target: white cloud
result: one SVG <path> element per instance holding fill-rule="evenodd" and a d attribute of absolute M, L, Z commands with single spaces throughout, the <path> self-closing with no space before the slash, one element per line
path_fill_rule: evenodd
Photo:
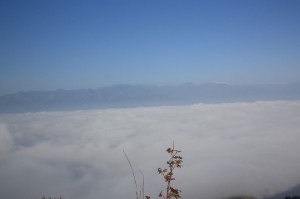
<path fill-rule="evenodd" d="M 4 123 L 0 123 L 0 155 L 3 154 L 9 153 L 14 147 L 14 142 L 11 136 L 9 131 Z"/>
<path fill-rule="evenodd" d="M 156 172 L 157 167 L 163 167 L 168 156 L 164 151 L 174 140 L 177 148 L 183 151 L 184 167 L 176 172 L 176 182 L 183 192 L 183 197 L 192 199 L 205 198 L 219 198 L 235 194 L 250 194 L 260 198 L 280 192 L 300 183 L 300 161 L 298 153 L 300 149 L 300 102 L 277 101 L 273 102 L 240 103 L 207 105 L 201 104 L 186 106 L 157 107 L 58 112 L 49 112 L 0 115 L 1 128 L 0 149 L 6 153 L 0 153 L 0 192 L 4 198 L 41 198 L 43 194 L 57 196 L 62 194 L 63 198 L 81 199 L 104 198 L 110 199 L 117 198 L 135 198 L 134 187 L 129 166 L 122 152 L 124 147 L 136 170 L 142 169 L 146 179 L 146 192 L 156 196 L 161 189 L 162 179 Z"/>

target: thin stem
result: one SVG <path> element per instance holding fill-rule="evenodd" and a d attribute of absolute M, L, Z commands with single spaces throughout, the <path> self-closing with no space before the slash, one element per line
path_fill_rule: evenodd
<path fill-rule="evenodd" d="M 173 142 L 173 146 L 170 161 L 169 159 L 170 163 L 169 166 L 171 175 L 168 180 L 167 189 L 167 197 L 165 198 L 169 199 L 170 197 L 170 186 L 173 173 L 173 168 L 174 170 L 172 162 L 174 161 L 174 151 L 173 153 L 174 149 L 174 140 Z"/>
<path fill-rule="evenodd" d="M 145 198 L 144 191 L 144 175 L 142 171 L 140 170 L 139 170 L 142 175 L 143 179 L 142 177 L 142 192 L 143 198 L 141 199 Z"/>
<path fill-rule="evenodd" d="M 136 188 L 136 198 L 139 199 L 138 196 L 138 191 L 137 184 L 134 171 L 131 163 L 126 153 L 125 154 L 125 150 L 123 148 L 123 153 L 124 153 L 127 160 L 130 166 L 132 173 L 134 181 Z"/>

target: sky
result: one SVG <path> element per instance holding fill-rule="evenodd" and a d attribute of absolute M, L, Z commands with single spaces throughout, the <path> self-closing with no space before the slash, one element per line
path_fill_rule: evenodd
<path fill-rule="evenodd" d="M 135 188 L 131 171 L 123 152 L 125 150 L 134 168 L 138 184 L 142 182 L 139 170 L 143 172 L 145 179 L 145 193 L 155 198 L 165 186 L 162 176 L 157 174 L 157 168 L 164 168 L 169 157 L 165 151 L 174 141 L 176 149 L 182 151 L 183 167 L 174 171 L 175 185 L 182 190 L 182 198 L 197 199 L 201 198 L 212 199 L 219 199 L 234 195 L 251 195 L 260 199 L 282 192 L 300 184 L 300 160 L 299 156 L 300 101 L 266 101 L 247 103 L 199 104 L 184 106 L 145 107 L 122 109 L 82 110 L 74 111 L 25 113 L 17 114 L 0 114 L 0 189 L 1 197 L 14 199 L 25 198 L 59 197 L 61 195 L 63 199 L 88 199 L 103 198 L 107 199 L 126 198 L 135 198 Z"/>
<path fill-rule="evenodd" d="M 99 1 L 87 0 L 82 1 L 36 0 L 0 0 L 0 95 L 31 90 L 42 90 L 96 88 L 118 84 L 139 84 L 172 85 L 187 82 L 201 83 L 212 82 L 224 82 L 238 84 L 284 83 L 299 82 L 300 72 L 300 24 L 300 2 L 296 0 L 232 0 L 228 1 L 214 0 L 210 1 L 160 0 L 103 0 Z"/>

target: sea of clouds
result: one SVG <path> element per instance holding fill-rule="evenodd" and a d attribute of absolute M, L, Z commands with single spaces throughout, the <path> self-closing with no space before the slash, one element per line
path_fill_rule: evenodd
<path fill-rule="evenodd" d="M 266 102 L 215 104 L 201 104 L 182 106 L 147 107 L 133 108 L 51 112 L 24 113 L 18 114 L 0 114 L 0 190 L 1 198 L 17 199 L 22 198 L 40 198 L 44 195 L 55 197 L 62 195 L 63 199 L 90 199 L 103 198 L 107 199 L 128 198 L 135 198 L 135 187 L 129 165 L 122 151 L 124 148 L 136 172 L 136 177 L 140 185 L 142 177 L 139 170 L 145 175 L 145 192 L 155 198 L 163 187 L 164 183 L 161 176 L 157 174 L 157 167 L 165 167 L 168 154 L 164 151 L 175 142 L 175 147 L 183 151 L 183 167 L 174 172 L 176 179 L 175 183 L 182 191 L 182 197 L 192 199 L 217 199 L 232 195 L 242 194 L 251 195 L 261 198 L 281 192 L 300 184 L 300 101 L 272 101 Z"/>

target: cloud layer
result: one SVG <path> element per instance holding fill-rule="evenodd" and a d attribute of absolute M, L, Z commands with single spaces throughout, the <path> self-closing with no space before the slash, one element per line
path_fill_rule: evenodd
<path fill-rule="evenodd" d="M 162 188 L 163 181 L 156 171 L 157 167 L 163 167 L 168 157 L 164 150 L 171 145 L 174 139 L 177 148 L 183 151 L 184 167 L 176 172 L 176 183 L 183 191 L 183 198 L 196 199 L 200 198 L 215 199 L 238 194 L 244 194 L 253 195 L 259 198 L 272 195 L 292 187 L 300 183 L 300 160 L 298 152 L 300 151 L 300 102 L 275 101 L 269 102 L 218 104 L 200 104 L 185 106 L 148 107 L 136 108 L 57 112 L 47 112 L 16 114 L 0 114 L 0 193 L 3 198 L 40 198 L 44 195 L 49 196 L 57 196 L 62 195 L 64 199 L 85 199 L 104 198 L 108 199 L 123 198 L 135 198 L 135 191 L 130 169 L 122 152 L 124 148 L 135 168 L 139 182 L 141 178 L 138 171 L 142 170 L 145 176 L 145 190 L 155 198 Z"/>

